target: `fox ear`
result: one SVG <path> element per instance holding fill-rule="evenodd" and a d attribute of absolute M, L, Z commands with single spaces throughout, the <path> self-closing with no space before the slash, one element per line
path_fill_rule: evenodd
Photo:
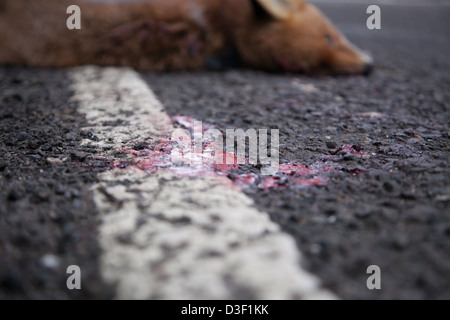
<path fill-rule="evenodd" d="M 253 6 L 257 14 L 265 13 L 274 18 L 279 19 L 284 19 L 288 17 L 294 10 L 298 8 L 298 4 L 302 2 L 301 0 L 251 0 Z"/>

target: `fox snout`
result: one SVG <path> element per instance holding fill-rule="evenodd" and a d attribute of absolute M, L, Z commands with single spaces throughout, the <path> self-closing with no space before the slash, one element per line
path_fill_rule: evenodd
<path fill-rule="evenodd" d="M 244 27 L 240 27 L 236 34 L 237 44 L 243 60 L 246 65 L 255 68 L 260 68 L 277 72 L 281 71 L 295 73 L 322 74 L 343 74 L 348 75 L 357 74 L 368 75 L 374 70 L 374 63 L 372 57 L 349 42 L 327 18 L 314 6 L 301 0 L 251 0 L 250 16 L 245 19 L 250 22 Z"/>
<path fill-rule="evenodd" d="M 342 35 L 338 35 L 335 37 L 339 40 L 336 40 L 337 44 L 333 44 L 331 49 L 325 55 L 323 68 L 324 68 L 326 72 L 333 74 L 349 75 L 354 74 L 361 74 L 367 76 L 373 72 L 374 68 L 374 62 L 372 57 L 366 52 L 362 51 L 352 44 Z"/>

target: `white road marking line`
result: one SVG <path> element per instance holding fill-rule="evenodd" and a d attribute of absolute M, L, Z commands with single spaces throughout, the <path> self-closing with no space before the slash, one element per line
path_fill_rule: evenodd
<path fill-rule="evenodd" d="M 268 215 L 255 209 L 252 200 L 235 188 L 224 178 L 181 178 L 167 172 L 149 175 L 135 169 L 109 171 L 101 174 L 101 182 L 93 187 L 92 192 L 100 214 L 99 241 L 103 252 L 101 260 L 102 275 L 107 282 L 117 284 L 117 299 L 235 299 L 244 298 L 267 299 L 334 299 L 334 295 L 320 288 L 318 280 L 300 267 L 300 257 L 293 239 L 280 231 L 278 226 L 269 220 Z M 91 125 L 89 129 L 99 138 L 99 142 L 85 141 L 98 147 L 111 146 L 113 150 L 104 154 L 112 158 L 114 150 L 154 137 L 169 135 L 172 128 L 168 115 L 164 113 L 163 107 L 139 75 L 128 69 L 84 67 L 71 70 L 74 94 L 73 100 L 79 105 L 79 112 L 86 114 Z"/>

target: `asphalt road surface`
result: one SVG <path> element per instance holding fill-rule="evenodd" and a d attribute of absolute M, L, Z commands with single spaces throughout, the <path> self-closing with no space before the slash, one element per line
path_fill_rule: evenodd
<path fill-rule="evenodd" d="M 53 299 L 135 298 L 172 299 L 267 299 L 330 298 L 357 299 L 450 299 L 450 179 L 449 160 L 450 42 L 448 37 L 450 6 L 445 1 L 394 4 L 390 1 L 382 2 L 382 30 L 366 29 L 367 5 L 353 0 L 344 4 L 318 0 L 318 5 L 356 45 L 373 53 L 377 67 L 372 77 L 309 77 L 293 75 L 280 75 L 244 70 L 139 75 L 129 70 L 86 68 L 59 70 L 0 67 L 0 299 L 46 298 Z M 224 176 L 184 175 L 173 169 L 161 170 L 161 158 L 166 154 L 164 140 L 174 126 L 183 126 L 176 116 L 195 118 L 220 129 L 280 129 L 280 162 L 306 170 L 274 178 L 275 184 L 265 183 L 257 168 L 246 164 L 231 170 Z M 81 290 L 67 289 L 67 268 L 74 264 L 81 268 Z M 367 289 L 367 267 L 375 265 L 381 269 L 381 290 Z M 255 182 L 235 188 L 240 176 L 252 173 Z"/>

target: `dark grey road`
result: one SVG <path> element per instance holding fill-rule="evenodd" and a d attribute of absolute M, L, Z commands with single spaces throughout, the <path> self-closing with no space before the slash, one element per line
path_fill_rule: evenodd
<path fill-rule="evenodd" d="M 450 223 L 449 196 L 449 160 L 450 43 L 448 35 L 450 7 L 422 5 L 411 6 L 380 5 L 382 12 L 382 29 L 371 31 L 366 28 L 367 4 L 320 4 L 321 8 L 352 42 L 372 53 L 376 62 L 376 71 L 371 77 L 327 78 L 314 79 L 289 75 L 275 75 L 246 71 L 233 71 L 222 74 L 215 73 L 144 75 L 148 82 L 165 104 L 168 113 L 186 115 L 212 123 L 221 128 L 279 128 L 281 132 L 281 160 L 313 165 L 344 144 L 356 145 L 373 155 L 368 159 L 350 159 L 338 162 L 343 168 L 326 187 L 284 191 L 247 190 L 260 209 L 268 211 L 273 219 L 296 238 L 300 249 L 307 257 L 306 267 L 323 280 L 326 286 L 345 299 L 449 298 L 450 260 L 449 233 Z M 379 265 L 382 271 L 382 291 L 369 291 L 366 286 L 368 265 Z M 356 169 L 368 173 L 355 176 L 348 174 Z"/>
<path fill-rule="evenodd" d="M 263 190 L 252 188 L 246 190 L 258 208 L 269 213 L 272 219 L 295 238 L 304 258 L 304 267 L 319 277 L 326 287 L 344 299 L 450 299 L 450 171 L 449 167 L 450 79 L 449 1 L 415 1 L 415 5 L 382 3 L 382 30 L 371 31 L 366 28 L 366 4 L 351 0 L 352 4 L 320 3 L 320 7 L 356 45 L 371 52 L 376 62 L 376 72 L 370 77 L 311 78 L 293 75 L 276 75 L 244 70 L 234 70 L 221 73 L 211 72 L 156 74 L 142 75 L 164 104 L 169 115 L 187 115 L 213 124 L 220 128 L 280 128 L 281 145 L 281 161 L 313 165 L 331 158 L 337 170 L 329 175 L 330 181 L 326 186 L 283 190 Z M 80 146 L 80 140 L 91 135 L 79 129 L 85 125 L 85 120 L 68 101 L 72 93 L 67 90 L 69 82 L 64 71 L 0 67 L 0 299 L 21 298 L 112 298 L 115 290 L 101 282 L 95 210 L 89 190 L 102 168 L 89 165 L 97 151 Z M 66 273 L 57 267 L 69 264 L 82 260 L 86 283 L 83 292 L 68 292 L 65 286 Z M 369 291 L 366 286 L 368 265 L 378 265 L 382 272 L 382 290 Z M 350 145 L 369 154 L 368 158 L 337 154 L 341 145 Z M 50 157 L 68 157 L 62 165 L 52 166 L 46 159 Z M 252 168 L 242 167 L 244 173 Z"/>

